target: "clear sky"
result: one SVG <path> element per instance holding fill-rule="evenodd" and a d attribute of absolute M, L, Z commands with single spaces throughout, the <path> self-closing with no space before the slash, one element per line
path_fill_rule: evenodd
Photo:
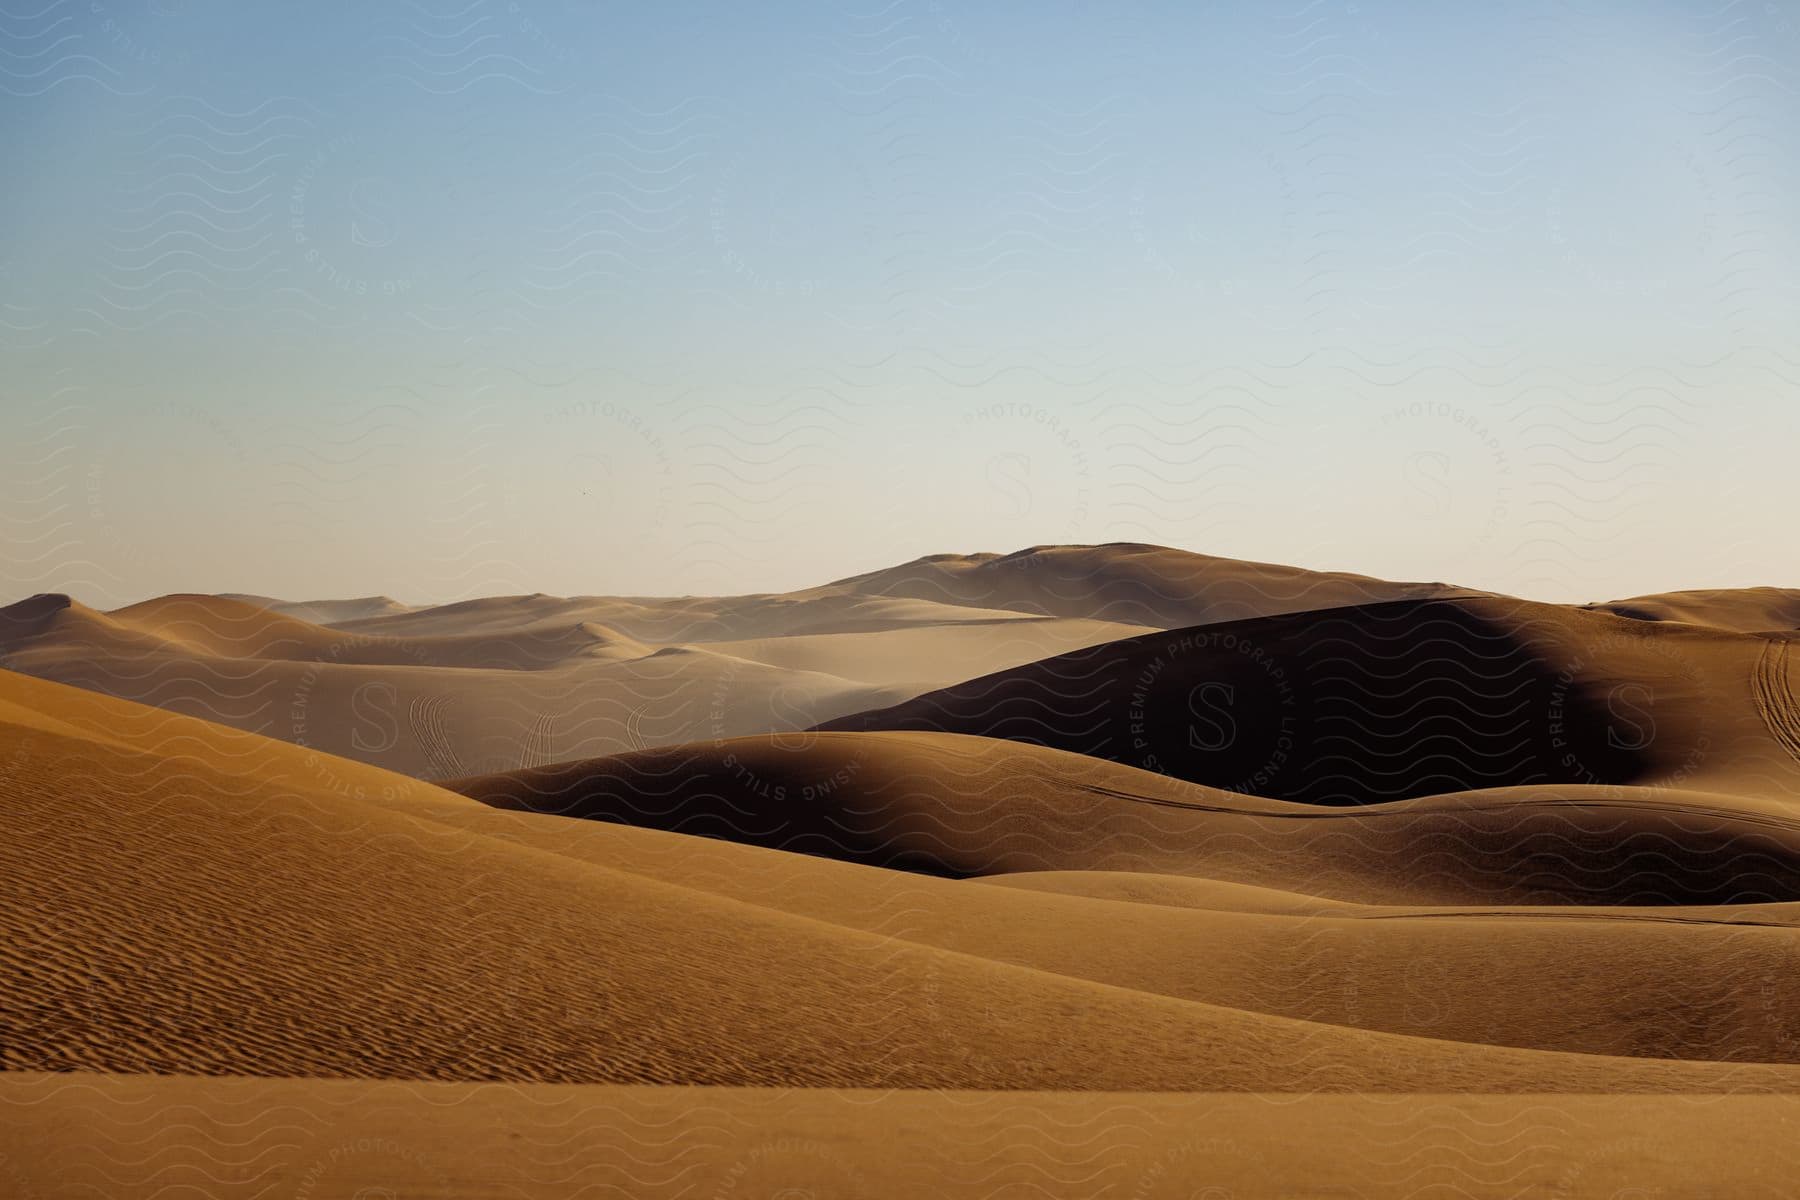
<path fill-rule="evenodd" d="M 172 590 L 247 591 L 299 598 L 384 592 L 412 602 L 521 591 L 658 593 L 783 590 L 931 553 L 1112 539 L 1581 600 L 1689 586 L 1798 585 L 1794 454 L 1800 422 L 1800 4 L 1747 2 L 962 3 L 951 0 L 616 5 L 555 0 L 271 0 L 14 0 L 0 19 L 0 599 L 57 589 L 106 606 Z"/>

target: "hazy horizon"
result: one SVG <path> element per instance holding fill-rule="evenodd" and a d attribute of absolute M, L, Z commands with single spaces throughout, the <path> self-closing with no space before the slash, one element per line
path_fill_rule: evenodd
<path fill-rule="evenodd" d="M 99 599 L 62 589 L 47 589 L 0 597 L 0 608 L 42 593 L 67 594 L 74 600 L 96 608 L 115 609 L 174 594 L 194 594 L 256 597 L 292 603 L 382 598 L 419 609 L 476 599 L 537 594 L 564 596 L 671 598 L 691 596 L 782 594 L 830 584 L 866 573 L 899 566 L 933 556 L 1004 556 L 1066 543 L 1043 543 L 1011 550 L 952 550 L 872 562 L 851 569 L 773 586 L 753 586 L 730 592 L 658 592 L 627 588 L 604 592 L 590 591 L 549 592 L 543 589 L 446 596 L 417 595 L 398 588 L 331 593 L 279 595 L 246 588 L 226 587 L 209 590 L 182 588 L 169 592 L 151 592 L 120 599 Z M 1391 583 L 1437 583 L 1505 594 L 1528 600 L 1561 603 L 1597 603 L 1654 594 L 1704 589 L 1681 584 L 1626 593 L 1572 597 L 1556 597 L 1507 592 L 1459 578 L 1424 576 L 1370 576 Z M 1237 561 L 1255 562 L 1319 572 L 1370 575 L 1347 565 L 1294 562 L 1212 555 Z M 1780 581 L 1766 584 L 1720 585 L 1724 587 L 1786 587 Z M 1083 545 L 1162 545 L 1158 543 L 1079 543 Z M 1184 547 L 1168 547 L 1204 555 L 1210 552 Z"/>
<path fill-rule="evenodd" d="M 60 590 L 104 608 L 178 590 L 448 601 L 495 594 L 722 594 L 789 590 L 931 554 L 1115 541 L 1578 602 L 1684 588 L 1800 584 L 1784 561 L 1800 366 L 1786 349 L 1800 308 L 1794 23 L 1767 6 L 1526 3 L 1498 10 L 1316 0 L 1272 8 L 950 6 L 926 0 L 754 11 L 701 3 L 619 13 L 551 0 L 310 9 L 153 0 L 53 1 L 42 12 L 0 15 L 1 144 L 13 169 L 0 245 L 1 596 Z"/>

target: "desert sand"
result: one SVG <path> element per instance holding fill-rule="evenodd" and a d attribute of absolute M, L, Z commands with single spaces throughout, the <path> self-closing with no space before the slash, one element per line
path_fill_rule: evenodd
<path fill-rule="evenodd" d="M 1657 594 L 1604 603 L 1593 607 L 1642 620 L 1684 622 L 1740 632 L 1781 634 L 1800 629 L 1800 589 L 1754 587 L 1741 589 L 1700 589 Z"/>
<path fill-rule="evenodd" d="M 1434 584 L 1395 584 L 1128 546 L 934 558 L 787 596 L 695 599 L 509 597 L 442 606 L 175 595 L 103 614 L 65 597 L 31 597 L 0 614 L 0 787 L 9 833 L 0 843 L 0 1109 L 12 1134 L 0 1171 L 22 1195 L 351 1195 L 373 1186 L 398 1195 L 1000 1195 L 1386 1194 L 1779 1194 L 1785 1175 L 1747 1153 L 1792 1131 L 1799 1080 L 1800 728 L 1788 629 L 1748 629 L 1781 612 L 1761 598 L 1709 593 L 1706 604 L 1551 606 Z M 357 698 L 393 694 L 418 721 L 378 747 Z M 636 706 L 616 727 L 590 714 Z"/>
<path fill-rule="evenodd" d="M 41 1200 L 104 1196 L 128 1200 L 173 1196 L 414 1197 L 625 1196 L 650 1199 L 905 1200 L 936 1196 L 1051 1196 L 1073 1200 L 1214 1200 L 1320 1196 L 1517 1197 L 1730 1197 L 1734 1200 L 1785 1200 L 1795 1173 L 1800 1101 L 1790 1097 L 1332 1095 L 868 1091 L 45 1075 L 0 1075 L 0 1105 L 20 1135 L 0 1168 L 0 1185 Z"/>

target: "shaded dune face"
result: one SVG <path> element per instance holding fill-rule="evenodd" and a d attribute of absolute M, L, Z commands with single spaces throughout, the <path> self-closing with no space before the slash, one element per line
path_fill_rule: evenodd
<path fill-rule="evenodd" d="M 495 807 L 630 825 L 939 876 L 976 877 L 1052 871 L 1161 873 L 1371 904 L 1695 905 L 1800 901 L 1800 819 L 1771 815 L 1719 793 L 1573 784 L 1501 788 L 1362 807 L 1304 805 L 1224 792 L 1093 759 L 1018 743 L 939 733 L 826 733 L 732 739 L 715 745 L 676 747 L 450 782 L 449 788 Z"/>
<path fill-rule="evenodd" d="M 979 823 L 996 788 L 1021 784 L 1008 755 L 993 760 L 932 754 L 932 749 L 880 738 L 802 732 L 651 749 L 612 757 L 449 781 L 443 786 L 495 807 L 638 826 L 935 875 L 969 875 L 987 864 L 983 856 L 965 853 L 955 830 L 972 816 Z"/>
<path fill-rule="evenodd" d="M 1642 778 L 1653 765 L 1650 740 L 1623 727 L 1627 708 L 1583 651 L 1580 617 L 1542 606 L 1486 599 L 1401 601 L 1289 615 L 1160 633 L 1079 651 L 942 689 L 890 708 L 833 720 L 821 729 L 944 731 L 1010 739 L 1097 757 L 1225 790 L 1320 805 L 1355 805 L 1478 788 L 1551 783 L 1626 784 Z"/>

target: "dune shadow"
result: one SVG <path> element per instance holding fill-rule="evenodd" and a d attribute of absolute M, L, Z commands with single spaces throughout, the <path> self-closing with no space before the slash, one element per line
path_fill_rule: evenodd
<path fill-rule="evenodd" d="M 1227 790 L 1308 804 L 1354 805 L 1486 787 L 1550 783 L 1627 784 L 1648 770 L 1645 731 L 1631 727 L 1628 697 L 1613 697 L 1586 678 L 1579 640 L 1458 601 L 1427 600 L 1372 604 L 1170 631 L 1088 648 L 933 692 L 896 706 L 833 720 L 821 730 L 939 731 L 984 735 L 1072 751 Z"/>

